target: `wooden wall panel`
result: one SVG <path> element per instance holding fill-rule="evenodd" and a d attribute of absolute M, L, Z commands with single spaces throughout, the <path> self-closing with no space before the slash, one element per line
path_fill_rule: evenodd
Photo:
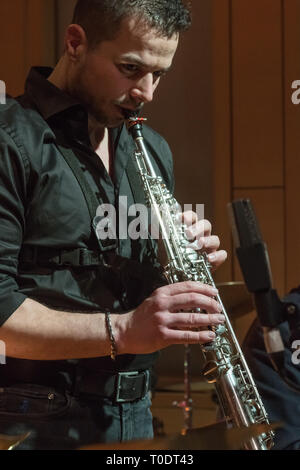
<path fill-rule="evenodd" d="M 0 79 L 5 81 L 7 88 L 7 92 L 13 96 L 17 95 L 23 92 L 25 79 L 31 66 L 36 65 L 54 65 L 55 49 L 55 29 L 54 0 L 4 0 L 0 2 L 0 15 L 1 19 L 0 38 L 0 52 L 1 56 L 0 75 Z"/>
<path fill-rule="evenodd" d="M 299 216 L 300 200 L 299 175 L 300 175 L 300 104 L 296 105 L 292 103 L 291 96 L 292 92 L 291 85 L 294 80 L 300 80 L 300 42 L 299 38 L 300 32 L 300 0 L 284 0 L 284 23 L 285 85 L 285 183 L 286 191 L 285 195 L 286 213 L 286 260 L 287 280 L 286 278 L 287 290 L 300 284 L 300 220 Z"/>
<path fill-rule="evenodd" d="M 300 198 L 299 184 L 300 164 L 300 105 L 294 105 L 291 100 L 292 82 L 300 79 L 300 0 L 225 0 L 221 3 L 215 1 L 212 37 L 213 51 L 214 155 L 214 182 L 214 215 L 219 234 L 229 248 L 229 260 L 232 276 L 229 280 L 230 267 L 220 272 L 220 280 L 224 282 L 242 278 L 232 247 L 228 240 L 231 235 L 228 221 L 222 210 L 230 200 L 243 197 L 252 199 L 269 250 L 275 285 L 281 296 L 300 282 L 300 220 L 299 216 Z M 238 336 L 243 337 L 254 315 L 250 313 L 246 318 L 237 321 Z M 223 86 L 221 93 L 218 84 L 221 77 Z M 224 187 L 220 189 L 221 173 Z"/>
<path fill-rule="evenodd" d="M 227 204 L 232 198 L 232 169 L 231 160 L 232 156 L 231 127 L 231 62 L 230 39 L 230 12 L 228 0 L 212 0 L 212 49 L 213 53 L 212 72 L 212 78 L 213 92 L 212 97 L 213 117 L 213 220 L 214 232 L 220 236 L 222 244 L 222 248 L 226 250 L 229 256 L 227 261 L 219 269 L 214 276 L 217 282 L 226 281 L 231 281 L 233 274 L 232 270 L 231 241 L 231 236 L 229 228 L 227 212 Z"/>
<path fill-rule="evenodd" d="M 235 187 L 279 186 L 283 185 L 283 120 L 282 97 L 282 31 L 281 0 L 254 0 L 248 1 L 232 0 L 232 66 L 233 73 L 232 80 L 234 92 L 233 97 L 233 135 L 234 157 L 234 183 Z"/>
<path fill-rule="evenodd" d="M 26 33 L 25 37 L 26 43 L 24 49 L 26 60 L 26 68 L 28 69 L 34 65 L 42 65 L 53 66 L 55 62 L 55 50 L 56 32 L 54 2 L 53 0 L 30 0 L 26 2 Z"/>
<path fill-rule="evenodd" d="M 15 0 L 11 1 L 0 1 L 0 16 L 1 20 L 0 37 L 0 55 L 1 59 L 0 68 L 0 79 L 5 81 L 8 93 L 14 95 L 20 92 L 23 87 L 25 63 L 24 48 L 25 26 L 25 19 L 26 5 L 24 0 Z"/>

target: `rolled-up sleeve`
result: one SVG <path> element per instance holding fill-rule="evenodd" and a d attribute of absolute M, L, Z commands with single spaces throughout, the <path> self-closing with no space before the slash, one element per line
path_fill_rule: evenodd
<path fill-rule="evenodd" d="M 18 146 L 18 140 L 14 133 L 0 126 L 0 327 L 24 301 L 27 297 L 19 291 L 18 280 L 18 258 L 25 230 L 26 170 L 26 163 L 20 146 Z"/>

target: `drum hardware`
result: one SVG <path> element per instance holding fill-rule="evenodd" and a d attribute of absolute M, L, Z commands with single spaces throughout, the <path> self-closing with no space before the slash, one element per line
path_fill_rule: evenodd
<path fill-rule="evenodd" d="M 13 450 L 21 443 L 30 435 L 30 432 L 26 433 L 27 434 L 13 436 L 5 435 L 0 434 L 0 450 Z"/>
<path fill-rule="evenodd" d="M 223 422 L 204 427 L 190 430 L 185 435 L 176 434 L 165 437 L 155 438 L 151 440 L 131 441 L 122 443 L 102 444 L 94 444 L 81 447 L 79 450 L 171 450 L 240 450 L 245 442 L 249 441 L 249 439 L 270 431 L 280 426 L 279 424 L 254 424 L 247 427 L 232 428 L 228 429 L 225 422 Z"/>

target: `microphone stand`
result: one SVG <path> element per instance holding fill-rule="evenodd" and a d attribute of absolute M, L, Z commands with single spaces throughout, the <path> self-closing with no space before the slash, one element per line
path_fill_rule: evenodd
<path fill-rule="evenodd" d="M 234 241 L 236 249 L 236 253 L 248 291 L 253 294 L 257 313 L 259 319 L 263 329 L 265 347 L 273 367 L 287 385 L 295 391 L 300 392 L 300 385 L 295 384 L 287 375 L 285 364 L 285 349 L 279 328 L 280 324 L 287 321 L 291 332 L 291 340 L 289 341 L 300 339 L 300 310 L 297 303 L 281 301 L 276 291 L 272 285 L 272 277 L 268 253 L 266 245 L 262 239 L 257 220 L 253 209 L 249 199 L 235 201 L 228 205 Z"/>
<path fill-rule="evenodd" d="M 184 347 L 184 397 L 183 401 L 178 402 L 174 401 L 172 405 L 182 409 L 183 411 L 184 425 L 181 431 L 181 435 L 186 435 L 193 427 L 192 419 L 193 411 L 193 401 L 191 395 L 191 348 L 189 344 L 185 344 Z"/>

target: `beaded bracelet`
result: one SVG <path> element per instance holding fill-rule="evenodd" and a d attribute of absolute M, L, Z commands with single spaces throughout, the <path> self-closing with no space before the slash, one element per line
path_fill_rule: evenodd
<path fill-rule="evenodd" d="M 106 311 L 105 314 L 106 326 L 109 337 L 111 349 L 110 356 L 112 360 L 115 360 L 117 355 L 117 349 L 115 340 L 112 328 L 111 320 L 110 316 L 110 312 Z"/>

